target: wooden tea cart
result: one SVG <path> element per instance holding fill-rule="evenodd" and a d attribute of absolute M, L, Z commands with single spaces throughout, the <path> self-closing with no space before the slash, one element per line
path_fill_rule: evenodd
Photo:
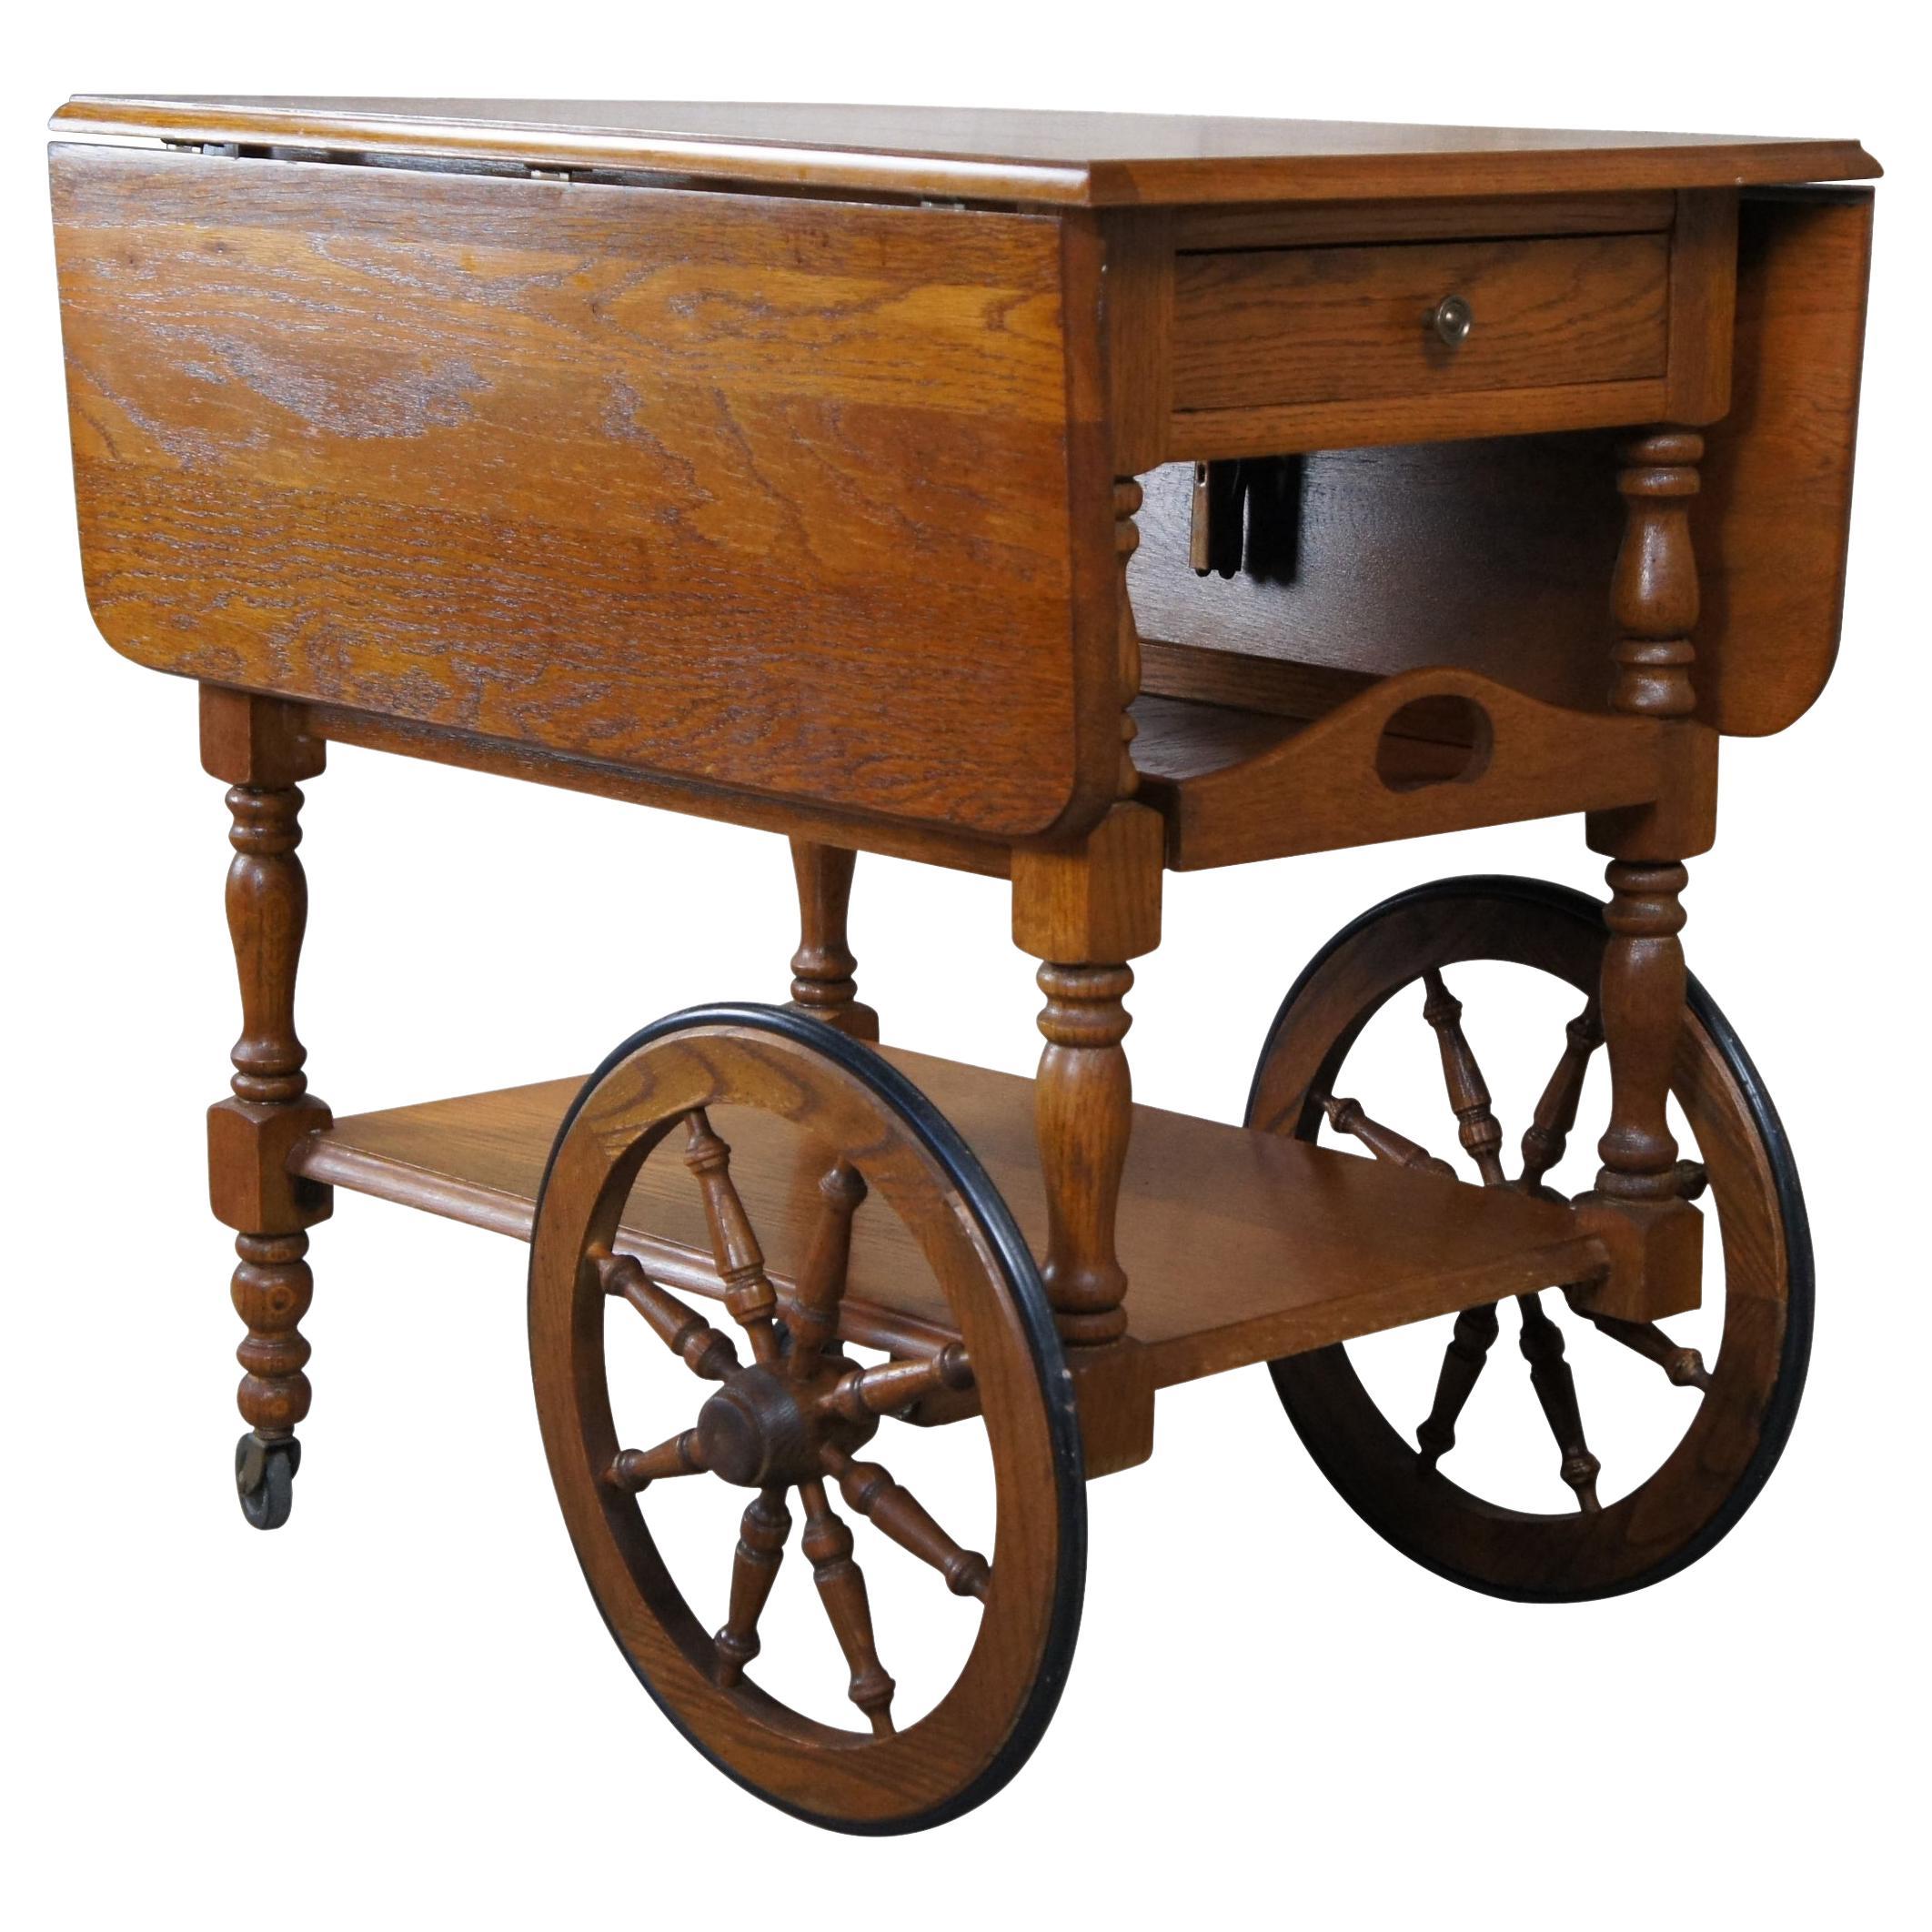
<path fill-rule="evenodd" d="M 985 1799 L 1026 1759 L 1058 1700 L 1081 1615 L 1086 1482 L 1148 1457 L 1159 1388 L 1265 1361 L 1294 1426 L 1346 1500 L 1417 1561 L 1478 1590 L 1555 1602 L 1656 1582 L 1710 1549 L 1760 1488 L 1791 1426 L 1809 1339 L 1812 1271 L 1796 1174 L 1757 1075 L 1681 952 L 1685 862 L 1712 843 L 1718 738 L 1782 730 L 1820 692 L 1836 649 L 1871 218 L 1871 161 L 1855 143 L 937 111 L 550 103 L 78 98 L 57 114 L 53 181 L 83 559 L 93 615 L 117 650 L 201 684 L 203 765 L 232 789 L 227 907 L 246 1014 L 229 1096 L 208 1114 L 214 1211 L 237 1233 L 242 1510 L 260 1528 L 287 1519 L 307 1406 L 308 1232 L 346 1187 L 527 1239 L 536 1403 L 559 1502 L 599 1610 L 651 1696 L 730 1776 L 794 1814 L 852 1831 L 929 1826 Z M 292 1001 L 306 908 L 297 814 L 332 740 L 776 830 L 792 840 L 804 931 L 787 1007 L 703 1007 L 653 1021 L 579 1080 L 337 1119 L 307 1090 Z M 1378 906 L 1315 955 L 1264 1041 L 1243 1128 L 1133 1106 L 1123 1044 L 1132 961 L 1158 944 L 1163 874 L 1573 811 L 1608 863 L 1608 906 L 1518 879 L 1454 879 Z M 1039 962 L 1045 1049 L 1033 1082 L 877 1046 L 844 931 L 859 850 L 1011 879 L 1014 941 Z M 899 1723 L 850 1517 L 929 1564 L 975 1624 L 959 1677 L 923 1716 Z M 1574 1015 L 1514 1160 L 1460 1018 L 1469 962 L 1502 962 L 1574 989 Z M 1455 1426 L 1512 1299 L 1564 1508 L 1505 1508 L 1454 1481 Z M 1680 1386 L 1681 1440 L 1644 1482 L 1602 1500 L 1564 1342 L 1633 1350 Z M 851 1728 L 795 1708 L 760 1678 L 759 1625 L 795 1517 L 860 1714 Z M 1435 1053 L 1473 1186 L 1353 1097 L 1350 1050 L 1392 999 Z M 967 1549 L 888 1471 L 918 1426 L 977 1432 L 997 1504 L 987 1551 Z M 1429 1317 L 1453 1321 L 1431 1414 L 1385 1421 L 1343 1344 Z M 651 1524 L 675 1477 L 743 1489 L 719 1521 L 716 1633 L 692 1611 Z M 613 1414 L 606 1338 L 635 1315 L 692 1373 L 688 1399 L 657 1417 Z M 1553 1186 L 1599 1043 L 1610 1072 L 1594 1185 Z M 1722 1343 L 1708 1361 L 1657 1326 L 1722 1289 Z"/>

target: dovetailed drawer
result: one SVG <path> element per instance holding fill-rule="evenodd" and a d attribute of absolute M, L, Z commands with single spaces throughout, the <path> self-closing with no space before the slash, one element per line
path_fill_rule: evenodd
<path fill-rule="evenodd" d="M 1671 237 L 1663 232 L 1183 253 L 1175 257 L 1172 348 L 1172 406 L 1177 414 L 1451 397 L 1642 382 L 1664 377 L 1669 357 Z M 1458 317 L 1453 307 L 1439 329 L 1437 313 L 1445 301 L 1464 304 L 1469 326 L 1461 341 L 1451 341 Z"/>

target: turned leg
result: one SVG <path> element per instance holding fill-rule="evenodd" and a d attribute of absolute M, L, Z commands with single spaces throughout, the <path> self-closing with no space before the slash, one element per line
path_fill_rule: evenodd
<path fill-rule="evenodd" d="M 855 960 L 847 940 L 847 912 L 857 853 L 848 849 L 795 838 L 790 842 L 800 911 L 800 944 L 791 961 L 790 1009 L 815 1017 L 852 1038 L 876 1042 L 880 1036 L 878 1012 L 856 1000 Z"/>
<path fill-rule="evenodd" d="M 1116 678 L 1121 739 L 1117 803 L 1082 840 L 1052 849 L 1018 848 L 1011 855 L 1015 943 L 1041 962 L 1036 977 L 1046 1001 L 1037 1022 L 1045 1040 L 1035 1082 L 1035 1118 L 1049 1219 L 1041 1273 L 1079 1399 L 1084 1462 L 1089 1477 L 1137 1464 L 1152 1454 L 1153 1390 L 1145 1352 L 1128 1332 L 1127 1276 L 1116 1249 L 1116 1218 L 1132 1125 L 1132 1086 L 1122 1041 L 1131 1023 L 1123 1001 L 1134 978 L 1127 962 L 1158 946 L 1166 830 L 1159 814 L 1132 800 L 1139 780 L 1131 751 L 1135 730 L 1131 711 L 1141 677 L 1141 649 L 1126 579 L 1139 539 L 1134 519 L 1142 502 L 1142 488 L 1132 476 L 1121 475 L 1111 491 L 1115 544 Z"/>
<path fill-rule="evenodd" d="M 298 1328 L 312 1294 L 306 1230 L 331 1212 L 330 1191 L 290 1177 L 287 1162 L 296 1140 L 328 1123 L 327 1109 L 307 1091 L 304 1048 L 294 1029 L 294 990 L 307 913 L 307 884 L 297 851 L 302 794 L 295 781 L 322 770 L 324 747 L 302 732 L 299 710 L 278 702 L 205 686 L 202 694 L 202 761 L 212 775 L 227 780 L 233 849 L 225 901 L 241 991 L 243 1027 L 232 1052 L 232 1096 L 210 1108 L 208 1122 L 211 1202 L 217 1218 L 237 1232 L 231 1296 L 247 1332 L 236 1355 L 245 1372 L 236 1400 L 249 1429 L 236 1446 L 236 1474 L 245 1514 L 257 1527 L 272 1528 L 286 1520 L 301 1447 L 294 1433 L 309 1410 L 308 1344 Z"/>
<path fill-rule="evenodd" d="M 1621 1201 L 1668 1201 L 1678 1192 L 1677 1148 L 1665 1116 L 1669 1086 L 1684 1012 L 1687 977 L 1683 949 L 1677 936 L 1685 918 L 1678 900 L 1688 876 L 1681 863 L 1613 861 L 1605 870 L 1612 895 L 1605 914 L 1610 931 L 1601 968 L 1601 1014 L 1612 1088 L 1609 1126 L 1599 1142 L 1598 1193 Z"/>
<path fill-rule="evenodd" d="M 1126 1275 L 1115 1253 L 1115 1218 L 1131 1126 L 1132 1092 L 1128 1062 L 1122 1042 L 1132 1022 L 1122 1002 L 1134 977 L 1125 962 L 1095 965 L 1046 963 L 1038 970 L 1038 984 L 1047 999 L 1037 1023 L 1046 1041 L 1036 1075 L 1036 1125 L 1046 1186 L 1049 1246 L 1041 1273 L 1062 1340 L 1075 1348 L 1113 1343 L 1126 1333 Z"/>
<path fill-rule="evenodd" d="M 1676 1146 L 1666 1122 L 1665 1106 L 1685 995 L 1686 973 L 1682 943 L 1685 842 L 1661 813 L 1637 822 L 1609 841 L 1614 857 L 1605 875 L 1612 892 L 1605 917 L 1611 932 L 1602 968 L 1601 1014 L 1612 1084 L 1610 1124 L 1600 1143 L 1599 1193 L 1621 1201 L 1668 1201 L 1677 1192 Z M 1689 500 L 1697 492 L 1702 438 L 1692 432 L 1663 429 L 1625 445 L 1616 483 L 1625 503 L 1625 528 L 1615 571 L 1612 607 L 1618 635 L 1611 702 L 1617 711 L 1665 719 L 1688 719 L 1696 706 L 1691 679 L 1699 593 L 1688 521 Z"/>
<path fill-rule="evenodd" d="M 1068 850 L 1014 853 L 1015 941 L 1041 961 L 1037 980 L 1046 1001 L 1038 1021 L 1045 1041 L 1036 1077 L 1034 1114 L 1049 1215 L 1042 1277 L 1080 1394 L 1088 1474 L 1096 1475 L 1144 1460 L 1152 1447 L 1152 1388 L 1142 1349 L 1128 1334 L 1127 1277 L 1116 1249 L 1116 1216 L 1132 1124 L 1132 1087 L 1123 1040 L 1131 1023 L 1123 1001 L 1134 978 L 1127 961 L 1158 944 L 1162 827 L 1157 813 L 1122 803 L 1082 844 Z"/>

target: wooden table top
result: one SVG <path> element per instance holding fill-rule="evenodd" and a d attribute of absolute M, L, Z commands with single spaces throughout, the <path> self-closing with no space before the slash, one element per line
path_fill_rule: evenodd
<path fill-rule="evenodd" d="M 255 96 L 76 96 L 54 116 L 54 131 L 71 137 L 125 136 L 676 174 L 721 181 L 1072 206 L 1353 199 L 1708 187 L 1867 178 L 1881 171 L 1856 140 L 1387 125 L 1372 123 L 891 106 Z"/>

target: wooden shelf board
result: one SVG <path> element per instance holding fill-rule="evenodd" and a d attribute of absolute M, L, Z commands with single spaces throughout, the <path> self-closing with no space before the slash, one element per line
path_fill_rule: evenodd
<path fill-rule="evenodd" d="M 1302 1351 L 1598 1272 L 1604 1256 L 1566 1208 L 1153 1108 L 1137 1106 L 1118 1223 L 1132 1332 L 1149 1350 L 1158 1386 Z M 290 1163 L 305 1175 L 527 1240 L 548 1145 L 580 1081 L 569 1079 L 345 1118 L 301 1145 Z M 884 1052 L 957 1127 L 1003 1196 L 1036 1255 L 1044 1252 L 1046 1213 L 1034 1136 L 1031 1081 L 890 1048 Z M 733 1172 L 776 1277 L 788 1281 L 810 1236 L 822 1159 L 770 1116 L 721 1109 L 713 1121 L 733 1149 Z M 861 1213 L 855 1233 L 849 1303 L 855 1340 L 887 1347 L 926 1346 L 949 1331 L 946 1307 L 909 1237 L 890 1213 Z M 671 1142 L 648 1160 L 626 1215 L 622 1242 L 670 1286 L 715 1297 L 720 1289 L 707 1252 L 699 1200 Z"/>
<path fill-rule="evenodd" d="M 1304 728 L 1305 721 L 1196 699 L 1142 692 L 1131 707 L 1137 730 L 1132 747 L 1136 768 L 1142 777 L 1178 785 L 1202 774 L 1237 765 L 1273 749 Z"/>

